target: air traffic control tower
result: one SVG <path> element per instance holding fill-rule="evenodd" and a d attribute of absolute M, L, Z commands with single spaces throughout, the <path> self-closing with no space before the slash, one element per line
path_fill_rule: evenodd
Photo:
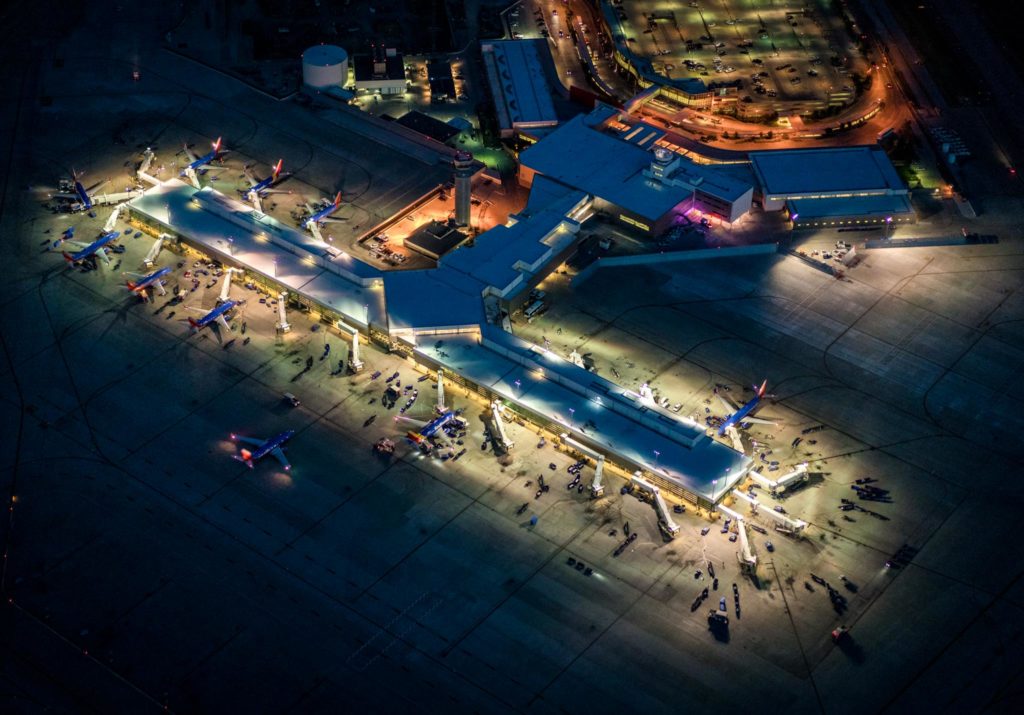
<path fill-rule="evenodd" d="M 477 168 L 474 164 L 471 152 L 461 151 L 456 154 L 454 162 L 455 172 L 455 213 L 456 223 L 460 226 L 469 226 L 471 219 L 471 194 L 472 178 Z"/>

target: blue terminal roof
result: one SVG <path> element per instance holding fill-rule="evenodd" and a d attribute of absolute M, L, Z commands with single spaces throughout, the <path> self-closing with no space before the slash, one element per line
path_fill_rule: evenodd
<path fill-rule="evenodd" d="M 251 219 L 248 206 L 219 195 L 217 200 L 211 201 L 210 189 L 196 190 L 189 185 L 174 179 L 152 189 L 130 202 L 131 208 L 204 246 L 213 254 L 245 266 L 297 292 L 315 296 L 316 300 L 336 310 L 356 325 L 365 326 L 370 322 L 383 323 L 385 319 L 384 295 L 380 272 L 346 254 L 318 255 L 281 240 L 280 234 L 260 230 L 269 224 Z M 236 222 L 219 210 L 237 203 Z M 201 194 L 206 200 L 193 200 Z M 357 282 L 355 276 L 366 276 Z"/>
<path fill-rule="evenodd" d="M 639 396 L 551 353 L 496 328 L 484 326 L 480 337 L 472 334 L 446 335 L 439 338 L 424 337 L 416 351 L 476 383 L 487 387 L 504 399 L 561 424 L 567 432 L 608 452 L 618 454 L 630 462 L 709 500 L 721 496 L 745 475 L 752 462 L 750 458 L 707 436 L 703 427 L 653 406 L 641 404 Z"/>
<path fill-rule="evenodd" d="M 600 109 L 589 115 L 579 115 L 521 153 L 520 160 L 522 165 L 563 184 L 581 190 L 633 213 L 655 221 L 691 195 L 695 184 L 701 190 L 728 200 L 734 200 L 749 190 L 750 186 L 730 174 L 719 172 L 715 167 L 700 165 L 681 157 L 672 178 L 685 183 L 675 186 L 663 184 L 644 175 L 654 158 L 651 148 L 664 132 L 648 125 L 637 125 L 620 137 L 594 127 L 595 120 L 606 118 L 608 114 Z"/>
<path fill-rule="evenodd" d="M 914 213 L 908 197 L 904 195 L 883 195 L 863 196 L 845 198 L 793 199 L 786 202 L 791 215 L 797 214 L 800 222 L 816 219 L 827 219 L 847 217 L 866 217 L 889 216 L 899 217 Z"/>
<path fill-rule="evenodd" d="M 751 162 L 765 193 L 769 195 L 785 195 L 857 192 L 905 192 L 906 189 L 884 151 L 878 145 L 837 148 L 824 148 L 755 152 L 750 153 Z"/>

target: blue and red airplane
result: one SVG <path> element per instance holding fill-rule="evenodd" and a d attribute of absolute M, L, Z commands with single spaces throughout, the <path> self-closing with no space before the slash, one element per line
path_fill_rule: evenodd
<path fill-rule="evenodd" d="M 62 255 L 69 264 L 74 265 L 78 264 L 94 255 L 99 256 L 105 263 L 109 263 L 109 258 L 103 249 L 120 235 L 120 232 L 115 231 L 101 235 L 96 241 L 86 245 L 79 242 L 67 239 L 63 242 L 79 246 L 84 246 L 73 255 L 63 250 Z"/>
<path fill-rule="evenodd" d="M 226 329 L 230 330 L 225 314 L 240 303 L 237 301 L 228 300 L 218 305 L 198 319 L 188 318 L 188 322 L 194 331 L 198 331 L 216 321 Z M 190 308 L 192 310 L 200 310 L 202 309 Z"/>
<path fill-rule="evenodd" d="M 448 410 L 424 425 L 421 429 L 408 431 L 406 437 L 410 442 L 416 445 L 420 445 L 428 440 L 456 416 L 456 411 Z"/>
<path fill-rule="evenodd" d="M 145 300 L 148 300 L 147 291 L 151 287 L 156 289 L 162 295 L 166 295 L 166 291 L 163 286 L 162 277 L 170 273 L 172 269 L 168 266 L 144 275 L 129 272 L 125 273 L 135 277 L 139 280 L 133 281 L 128 281 L 125 287 L 139 295 Z"/>
<path fill-rule="evenodd" d="M 303 223 L 303 227 L 310 229 L 313 225 L 318 225 L 322 222 L 328 220 L 330 216 L 340 207 L 342 199 L 342 192 L 338 191 L 332 203 L 330 203 L 325 207 L 314 213 L 307 219 Z"/>
<path fill-rule="evenodd" d="M 218 137 L 216 141 L 212 143 L 212 151 L 200 157 L 196 157 L 190 150 L 187 145 L 183 148 L 190 162 L 181 172 L 180 176 L 185 176 L 189 169 L 195 171 L 209 164 L 220 157 L 225 152 L 221 152 L 222 138 Z"/>
<path fill-rule="evenodd" d="M 286 471 L 290 471 L 291 466 L 284 454 L 283 445 L 290 440 L 295 433 L 295 430 L 287 430 L 267 440 L 248 438 L 232 433 L 230 437 L 233 441 L 254 446 L 253 450 L 242 448 L 234 458 L 246 464 L 252 469 L 255 463 L 269 454 L 275 457 L 283 466 Z"/>
<path fill-rule="evenodd" d="M 776 423 L 767 420 L 759 419 L 751 416 L 752 412 L 757 409 L 766 394 L 767 379 L 759 386 L 754 386 L 754 397 L 741 407 L 737 408 L 721 395 L 716 395 L 727 411 L 731 411 L 718 429 L 718 435 L 724 435 L 729 428 L 748 422 L 771 425 Z"/>

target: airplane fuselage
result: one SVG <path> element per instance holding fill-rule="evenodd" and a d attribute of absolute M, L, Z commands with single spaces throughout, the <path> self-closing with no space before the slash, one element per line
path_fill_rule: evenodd
<path fill-rule="evenodd" d="M 424 425 L 423 428 L 417 431 L 410 431 L 408 434 L 409 439 L 417 444 L 419 444 L 430 438 L 447 423 L 455 417 L 455 412 L 450 410 Z"/>
<path fill-rule="evenodd" d="M 231 301 L 229 300 L 215 307 L 201 318 L 197 320 L 189 319 L 191 326 L 197 330 L 202 329 L 218 319 L 237 305 L 237 301 Z"/>
<path fill-rule="evenodd" d="M 719 436 L 724 435 L 727 429 L 740 423 L 757 408 L 762 398 L 760 394 L 755 394 L 755 397 L 746 403 L 738 410 L 731 415 L 727 417 L 718 430 Z"/>
<path fill-rule="evenodd" d="M 295 434 L 295 430 L 287 430 L 269 439 L 257 448 L 251 453 L 250 460 L 254 462 L 258 461 L 263 457 L 270 453 L 274 450 L 282 446 Z"/>
<path fill-rule="evenodd" d="M 92 201 L 87 191 L 80 181 L 76 180 L 74 186 L 75 193 L 78 197 L 80 202 L 83 206 L 83 210 L 88 210 L 92 208 Z"/>
<path fill-rule="evenodd" d="M 164 267 L 145 276 L 136 283 L 128 282 L 128 288 L 136 292 L 140 292 L 145 290 L 154 285 L 161 278 L 171 272 L 171 267 Z"/>
<path fill-rule="evenodd" d="M 121 232 L 113 232 L 104 235 L 95 241 L 74 254 L 64 254 L 65 258 L 71 263 L 77 263 L 89 257 L 117 238 Z"/>
<path fill-rule="evenodd" d="M 303 224 L 307 229 L 333 214 L 340 207 L 341 195 L 339 192 L 334 201 L 324 208 L 310 216 Z"/>

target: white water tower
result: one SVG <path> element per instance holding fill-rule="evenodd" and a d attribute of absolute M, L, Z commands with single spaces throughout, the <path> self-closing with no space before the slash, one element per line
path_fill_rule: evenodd
<path fill-rule="evenodd" d="M 334 87 L 343 87 L 348 77 L 348 54 L 343 48 L 332 45 L 317 45 L 306 50 L 303 55 L 303 80 L 306 85 L 316 90 L 324 90 Z"/>

